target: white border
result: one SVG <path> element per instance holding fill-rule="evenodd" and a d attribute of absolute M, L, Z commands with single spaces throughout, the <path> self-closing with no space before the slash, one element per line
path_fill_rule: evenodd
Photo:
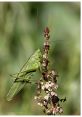
<path fill-rule="evenodd" d="M 81 0 L 0 0 L 0 2 L 81 2 Z"/>
<path fill-rule="evenodd" d="M 71 117 L 75 116 L 76 117 L 80 117 L 80 115 L 76 116 L 76 115 L 71 116 L 73 115 L 64 116 L 64 115 L 61 116 L 60 114 L 59 116 L 53 115 L 38 115 L 40 116 L 36 115 L 31 116 L 29 115 L 21 115 L 23 116 L 19 115 L 18 116 L 16 115 L 8 115 L 6 116 L 7 115 L 3 116 L 0 116 L 1 117 L 7 117 L 7 116 L 10 117 L 21 117 L 19 116 L 24 117 L 66 117 L 70 116 Z"/>
<path fill-rule="evenodd" d="M 81 31 L 82 25 L 82 1 L 81 4 L 80 9 L 81 7 L 80 13 L 81 11 L 80 21 L 81 25 L 80 26 L 80 36 L 81 42 L 80 40 L 81 53 L 81 58 L 80 56 L 81 60 L 80 59 L 81 63 L 79 64 L 81 64 L 80 71 L 81 72 L 80 75 L 81 73 L 80 79 L 81 83 L 80 84 L 80 103 L 81 101 L 80 110 L 80 115 L 82 115 L 82 98 L 81 100 L 82 96 L 81 90 L 82 88 L 82 68 L 81 70 L 82 66 L 82 31 L 81 33 L 82 29 Z"/>
<path fill-rule="evenodd" d="M 0 2 L 80 2 L 81 4 L 81 8 L 82 6 L 81 0 L 0 0 Z M 8 117 L 6 116 L 10 117 L 21 117 L 19 116 L 24 117 L 24 116 L 31 117 L 37 117 L 35 116 L 40 117 L 50 117 L 48 116 L 44 115 L 39 116 L 35 115 L 30 116 L 28 115 L 21 115 L 23 116 L 19 115 L 7 115 L 3 116 L 5 115 L 1 115 L 0 117 Z M 82 114 L 82 107 L 81 109 L 82 105 L 82 100 L 81 102 L 82 93 L 79 95 L 81 95 L 80 99 L 81 103 L 80 110 L 80 115 L 65 115 L 67 116 L 61 115 L 61 117 L 68 117 L 66 116 L 74 117 L 72 116 L 80 117 Z M 82 45 L 81 47 L 82 43 L 82 40 L 80 41 L 81 43 L 80 45 L 81 49 L 81 62 L 82 60 Z M 80 91 L 81 93 L 82 85 L 82 80 L 81 78 L 81 82 L 80 86 L 81 84 L 80 88 L 81 87 Z M 82 15 L 82 7 L 81 9 L 81 17 Z M 80 30 L 81 30 L 82 24 L 81 22 L 81 25 Z M 82 61 L 81 63 L 81 67 L 80 68 L 82 67 Z M 55 116 L 55 117 L 59 117 L 60 115 L 59 116 Z M 54 116 L 50 116 L 51 117 L 52 117 Z M 81 20 L 82 22 L 82 19 Z M 80 32 L 81 32 L 82 31 L 80 31 Z M 81 34 L 80 33 L 80 35 L 81 35 Z M 81 70 L 82 70 L 82 69 L 81 68 Z M 82 74 L 82 71 L 81 72 Z"/>
<path fill-rule="evenodd" d="M 11 117 L 21 117 L 19 116 L 24 117 L 66 117 L 70 116 L 71 117 L 75 116 L 76 117 L 80 117 L 80 115 L 76 116 L 77 115 L 72 115 L 74 116 L 70 115 L 66 116 L 62 115 L 56 116 L 58 115 L 38 115 L 40 116 L 36 115 L 31 115 L 33 116 L 27 115 L 21 115 L 23 116 L 19 115 L 18 116 L 16 115 L 7 115 L 3 116 L 0 116 L 1 117 L 8 117 L 6 116 Z"/>

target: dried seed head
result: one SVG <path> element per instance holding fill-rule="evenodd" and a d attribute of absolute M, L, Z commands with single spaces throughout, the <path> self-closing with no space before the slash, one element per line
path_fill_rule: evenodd
<path fill-rule="evenodd" d="M 40 106 L 43 106 L 42 103 L 38 102 L 39 107 Z"/>
<path fill-rule="evenodd" d="M 48 93 L 45 97 L 44 95 L 44 100 L 45 98 L 48 102 L 49 96 L 49 95 Z"/>
<path fill-rule="evenodd" d="M 60 106 L 59 113 L 63 113 L 63 110 Z"/>
<path fill-rule="evenodd" d="M 36 101 L 37 97 L 37 96 L 35 96 L 34 98 Z"/>
<path fill-rule="evenodd" d="M 54 107 L 52 110 L 53 115 L 57 114 L 56 113 L 56 109 Z"/>
<path fill-rule="evenodd" d="M 51 92 L 51 96 L 55 95 L 56 96 L 58 95 L 54 92 Z"/>
<path fill-rule="evenodd" d="M 52 112 L 52 110 L 47 110 L 46 114 L 47 112 L 47 115 L 53 115 Z"/>
<path fill-rule="evenodd" d="M 44 33 L 48 33 L 47 34 L 50 32 L 48 27 L 46 27 L 44 31 Z"/>
<path fill-rule="evenodd" d="M 37 82 L 37 96 L 35 96 L 35 100 L 36 100 L 38 105 L 42 106 L 44 109 L 43 111 L 48 115 L 55 115 L 59 113 L 62 113 L 63 111 L 61 107 L 60 106 L 60 100 L 61 102 L 65 100 L 66 99 L 59 99 L 59 97 L 57 95 L 56 91 L 58 87 L 57 80 L 58 75 L 56 71 L 54 70 L 48 70 L 48 64 L 49 62 L 48 57 L 48 53 L 50 45 L 49 44 L 49 40 L 48 40 L 50 37 L 49 32 L 50 32 L 47 26 L 44 31 L 44 35 L 45 39 L 43 50 L 43 55 L 41 63 L 42 67 L 42 77 L 39 82 L 38 84 Z"/>
<path fill-rule="evenodd" d="M 59 98 L 57 96 L 53 95 L 52 97 L 52 101 L 54 105 L 56 103 L 59 102 Z"/>

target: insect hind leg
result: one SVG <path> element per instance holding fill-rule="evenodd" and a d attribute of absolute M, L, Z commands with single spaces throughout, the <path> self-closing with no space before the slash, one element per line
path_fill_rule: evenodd
<path fill-rule="evenodd" d="M 30 83 L 32 82 L 28 79 L 26 79 L 22 78 L 24 79 L 20 78 L 16 78 L 14 82 L 23 82 Z"/>

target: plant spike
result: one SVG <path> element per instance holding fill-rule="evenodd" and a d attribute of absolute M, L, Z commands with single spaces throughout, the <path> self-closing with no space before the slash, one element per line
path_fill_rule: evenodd
<path fill-rule="evenodd" d="M 41 106 L 42 108 L 43 106 L 43 112 L 48 115 L 52 115 L 61 114 L 63 111 L 61 106 L 60 108 L 60 104 L 59 101 L 62 101 L 60 102 L 67 100 L 65 99 L 59 99 L 59 97 L 57 95 L 56 91 L 58 87 L 57 83 L 57 79 L 58 75 L 56 71 L 54 70 L 52 70 L 48 69 L 48 62 L 49 64 L 48 56 L 48 52 L 50 47 L 49 43 L 49 39 L 50 37 L 49 32 L 50 32 L 48 27 L 46 27 L 44 31 L 44 35 L 45 39 L 43 50 L 43 56 L 41 64 L 42 72 L 42 78 L 38 81 L 37 85 L 37 89 L 36 96 L 34 97 L 37 102 L 37 104 Z"/>
<path fill-rule="evenodd" d="M 46 78 L 46 74 L 48 70 L 47 66 L 48 67 L 49 60 L 48 59 L 48 53 L 50 45 L 49 44 L 49 37 L 50 39 L 49 30 L 47 26 L 44 31 L 44 35 L 45 39 L 44 43 L 43 52 L 42 67 L 42 73 L 44 80 L 48 80 Z"/>

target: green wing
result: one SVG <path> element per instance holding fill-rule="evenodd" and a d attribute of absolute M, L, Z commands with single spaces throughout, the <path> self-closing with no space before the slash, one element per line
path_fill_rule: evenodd
<path fill-rule="evenodd" d="M 40 49 L 36 50 L 34 54 L 30 57 L 22 67 L 18 73 L 12 75 L 10 76 L 17 77 L 21 77 L 29 73 L 29 72 L 36 71 L 39 67 L 40 69 L 40 63 L 42 56 Z"/>
<path fill-rule="evenodd" d="M 14 82 L 14 83 L 9 91 L 7 95 L 7 99 L 8 101 L 12 100 L 13 97 L 20 91 L 22 90 L 20 89 L 24 89 L 23 88 L 26 84 L 27 82 L 20 81 L 22 82 Z M 28 78 L 28 80 L 29 82 L 29 77 L 30 79 L 31 78 L 31 74 L 26 74 L 28 75 L 24 76 Z"/>
<path fill-rule="evenodd" d="M 19 78 L 24 79 L 26 78 L 28 81 L 30 79 L 32 74 L 38 69 L 40 68 L 40 63 L 42 55 L 39 49 L 35 51 L 35 52 L 28 60 L 23 66 L 20 70 L 19 73 L 15 74 L 14 74 L 11 76 L 21 79 Z M 20 81 L 22 82 L 14 82 L 10 90 L 9 89 L 9 93 L 7 95 L 7 99 L 8 101 L 12 100 L 13 97 L 22 89 L 23 89 L 23 88 L 27 83 L 28 82 L 24 82 Z"/>
<path fill-rule="evenodd" d="M 23 88 L 26 84 L 26 82 L 15 82 L 9 91 L 7 95 L 7 99 L 8 101 L 12 100 L 13 97 L 22 89 L 23 89 Z"/>

